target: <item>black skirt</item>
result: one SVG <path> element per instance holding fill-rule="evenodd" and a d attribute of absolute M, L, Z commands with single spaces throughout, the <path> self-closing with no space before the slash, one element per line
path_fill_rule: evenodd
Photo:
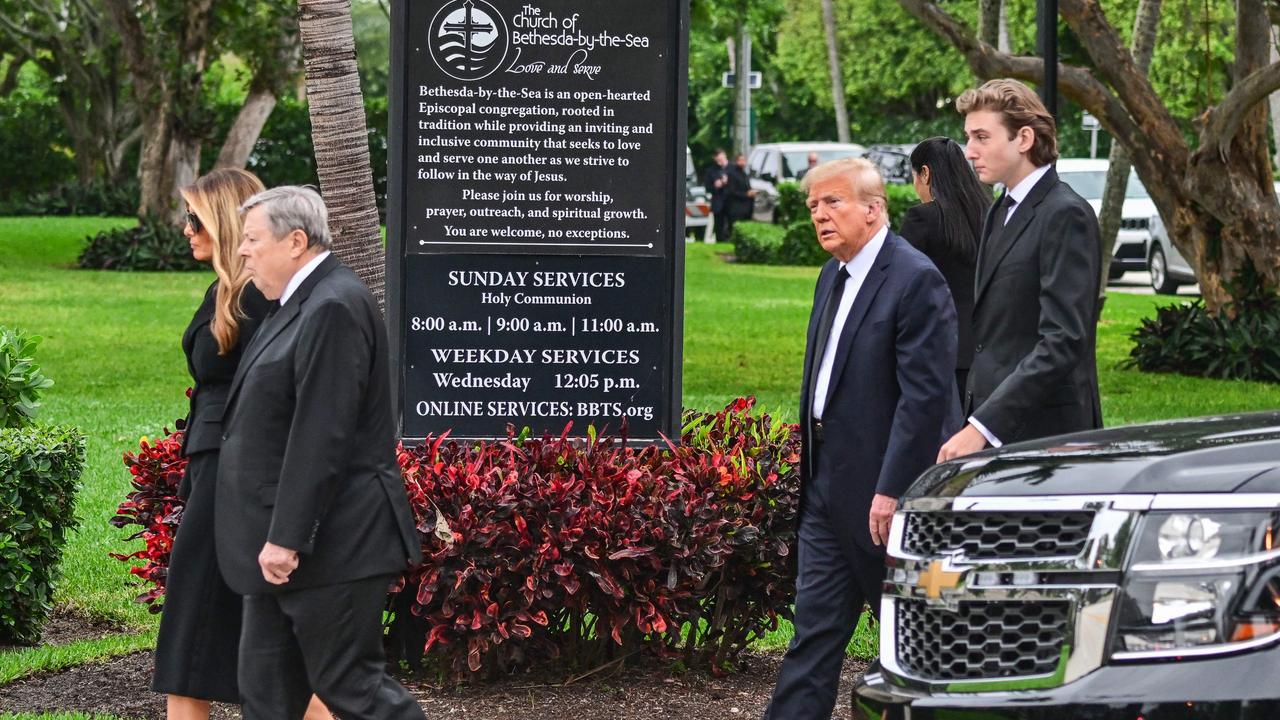
<path fill-rule="evenodd" d="M 237 661 L 242 618 L 242 599 L 227 586 L 220 573 L 216 556 L 214 532 L 214 508 L 219 452 L 199 452 L 188 460 L 186 482 L 190 491 L 171 555 L 165 601 L 157 643 L 152 689 L 158 692 L 229 703 L 240 703 L 237 679 Z"/>

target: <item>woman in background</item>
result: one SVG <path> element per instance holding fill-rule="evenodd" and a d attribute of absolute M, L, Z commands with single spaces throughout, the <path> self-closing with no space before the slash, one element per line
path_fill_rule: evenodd
<path fill-rule="evenodd" d="M 977 178 L 958 143 L 946 137 L 932 137 L 916 145 L 910 156 L 914 187 L 922 202 L 904 213 L 899 234 L 933 261 L 947 282 L 957 311 L 959 337 L 956 370 L 958 389 L 963 404 L 966 383 L 974 352 L 974 344 L 971 321 L 974 303 L 976 258 L 984 219 L 992 200 L 990 192 Z"/>
<path fill-rule="evenodd" d="M 239 205 L 265 187 L 254 175 L 239 169 L 215 169 L 181 190 L 187 208 L 185 232 L 195 260 L 211 263 L 216 274 L 181 341 L 194 382 L 181 450 L 189 461 L 178 492 L 186 501 L 171 556 L 164 608 L 157 642 L 153 690 L 167 694 L 167 717 L 176 720 L 208 720 L 211 701 L 238 703 L 237 660 L 241 625 L 241 599 L 222 580 L 215 553 L 213 516 L 223 406 L 243 351 L 272 305 L 243 274 L 243 259 L 237 254 L 242 232 Z M 328 711 L 314 696 L 306 720 L 332 720 Z"/>

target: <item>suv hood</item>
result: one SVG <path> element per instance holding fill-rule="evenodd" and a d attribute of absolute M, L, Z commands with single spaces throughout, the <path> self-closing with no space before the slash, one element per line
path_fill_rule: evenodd
<path fill-rule="evenodd" d="M 1280 411 L 1170 421 L 1083 432 L 1012 444 L 938 465 L 923 473 L 903 499 L 919 497 L 1078 495 L 1082 494 L 1280 492 Z"/>

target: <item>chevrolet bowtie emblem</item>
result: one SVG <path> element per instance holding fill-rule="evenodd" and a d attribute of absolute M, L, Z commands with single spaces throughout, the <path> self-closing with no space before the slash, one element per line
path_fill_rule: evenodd
<path fill-rule="evenodd" d="M 940 599 L 943 589 L 951 590 L 956 588 L 964 575 L 964 571 L 947 571 L 943 569 L 943 562 L 935 560 L 931 562 L 928 569 L 920 573 L 916 586 L 925 589 L 926 599 Z"/>

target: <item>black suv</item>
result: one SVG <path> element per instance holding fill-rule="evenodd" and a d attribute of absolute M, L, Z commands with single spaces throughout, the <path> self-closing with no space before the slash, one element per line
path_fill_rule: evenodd
<path fill-rule="evenodd" d="M 996 720 L 1003 718 L 1120 720 L 1280 718 L 1280 412 L 1163 422 L 1075 434 L 1012 445 L 939 465 L 926 472 L 909 491 L 892 525 L 880 633 L 881 657 L 858 683 L 853 700 L 855 717 Z"/>

